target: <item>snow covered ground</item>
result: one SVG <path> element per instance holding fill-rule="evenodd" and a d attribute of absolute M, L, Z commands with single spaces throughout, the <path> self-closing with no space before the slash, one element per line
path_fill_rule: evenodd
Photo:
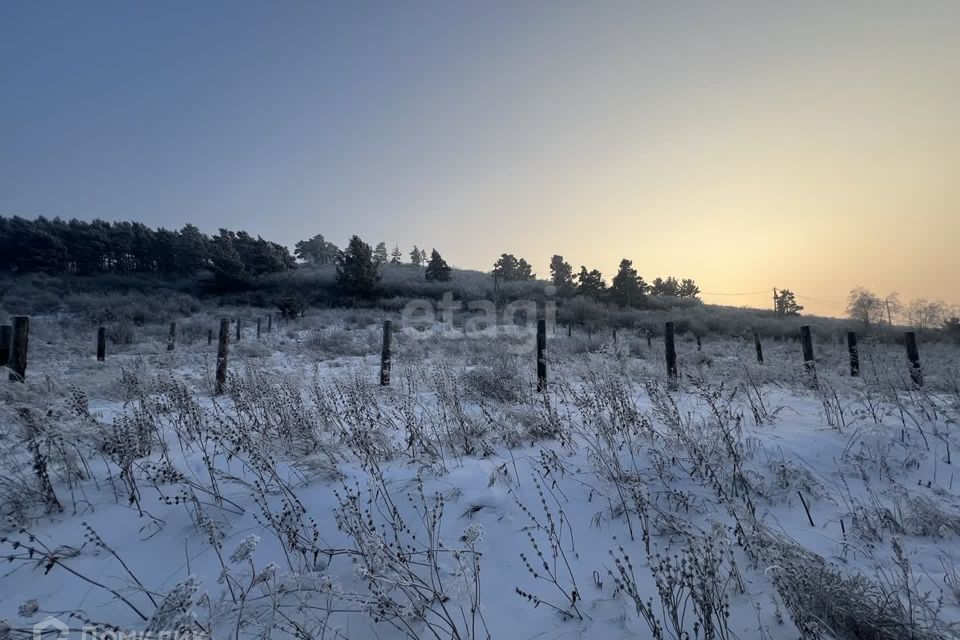
<path fill-rule="evenodd" d="M 960 484 L 952 459 L 960 445 L 960 351 L 953 345 L 921 344 L 926 386 L 911 385 L 901 347 L 861 341 L 862 377 L 847 376 L 844 344 L 819 340 L 816 377 L 803 371 L 799 343 L 770 341 L 758 366 L 751 341 L 707 337 L 700 352 L 691 338 L 678 343 L 681 379 L 675 390 L 664 377 L 661 342 L 626 336 L 550 336 L 549 393 L 537 394 L 533 353 L 514 354 L 508 337 L 404 332 L 396 336 L 392 386 L 377 385 L 380 328 L 375 318 L 330 311 L 278 326 L 257 340 L 251 323 L 231 354 L 229 393 L 211 396 L 216 345 L 207 346 L 204 315 L 183 323 L 176 351 L 166 352 L 163 328 L 141 330 L 123 348 L 111 344 L 106 363 L 95 362 L 92 337 L 64 318 L 34 318 L 27 384 L 0 384 L 0 507 L 6 519 L 0 552 L 7 560 L 0 578 L 0 637 L 28 637 L 36 623 L 52 615 L 73 628 L 228 637 L 379 638 L 951 638 L 960 636 Z"/>

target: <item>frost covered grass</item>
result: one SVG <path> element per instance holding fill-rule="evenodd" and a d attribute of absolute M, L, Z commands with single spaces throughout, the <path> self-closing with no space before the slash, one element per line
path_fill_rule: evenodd
<path fill-rule="evenodd" d="M 660 341 L 621 330 L 615 342 L 610 335 L 557 332 L 549 338 L 549 392 L 536 393 L 534 357 L 515 348 L 523 341 L 500 334 L 466 337 L 459 331 L 396 334 L 392 387 L 377 385 L 380 319 L 373 311 L 332 311 L 277 323 L 257 341 L 252 312 L 233 351 L 226 395 L 211 396 L 215 346 L 206 345 L 214 315 L 199 310 L 179 331 L 177 349 L 168 353 L 164 328 L 144 326 L 112 344 L 105 364 L 93 360 L 92 336 L 83 321 L 66 315 L 35 318 L 27 384 L 0 384 L 0 552 L 7 560 L 0 582 L 0 637 L 31 638 L 33 624 L 52 614 L 75 628 L 200 634 L 220 638 L 417 638 L 650 637 L 659 639 L 812 638 L 960 638 L 960 585 L 955 560 L 960 554 L 960 488 L 954 480 L 953 454 L 958 445 L 960 352 L 951 345 L 922 344 L 926 387 L 913 387 L 899 346 L 861 341 L 862 377 L 848 377 L 844 344 L 819 343 L 815 378 L 804 371 L 798 343 L 784 340 L 764 344 L 766 365 L 755 364 L 752 340 L 679 340 L 680 385 L 672 390 L 664 376 Z"/>

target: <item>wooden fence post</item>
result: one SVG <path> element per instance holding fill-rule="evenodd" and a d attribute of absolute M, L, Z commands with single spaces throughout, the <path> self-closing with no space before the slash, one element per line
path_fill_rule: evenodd
<path fill-rule="evenodd" d="M 567 336 L 568 338 L 572 337 L 572 326 L 571 324 L 567 324 Z"/>
<path fill-rule="evenodd" d="M 261 318 L 259 317 L 257 318 L 256 329 L 256 336 L 259 341 L 261 337 Z"/>
<path fill-rule="evenodd" d="M 385 320 L 383 324 L 383 332 L 381 358 L 380 381 L 380 386 L 389 386 L 391 373 L 391 352 L 392 330 L 392 320 Z"/>
<path fill-rule="evenodd" d="M 850 376 L 855 377 L 860 376 L 860 365 L 856 332 L 851 331 L 847 333 L 847 342 L 849 357 Z"/>
<path fill-rule="evenodd" d="M 235 340 L 238 344 L 239 343 L 241 339 L 241 319 L 238 317 L 236 320 L 236 331 Z"/>
<path fill-rule="evenodd" d="M 9 361 L 10 356 L 12 333 L 12 329 L 11 325 L 2 325 L 0 328 L 0 367 L 6 366 Z"/>
<path fill-rule="evenodd" d="M 668 377 L 672 385 L 676 383 L 678 373 L 677 369 L 675 345 L 675 331 L 674 322 L 668 320 L 665 324 L 664 342 L 666 365 Z"/>
<path fill-rule="evenodd" d="M 698 333 L 696 336 L 697 351 L 702 351 L 702 344 L 701 337 Z"/>
<path fill-rule="evenodd" d="M 612 336 L 614 344 L 618 343 L 617 342 L 617 329 L 615 328 L 613 328 L 612 332 Z"/>
<path fill-rule="evenodd" d="M 811 330 L 810 326 L 805 325 L 800 328 L 802 349 L 804 365 L 805 369 L 810 372 L 814 372 L 815 370 L 814 354 Z"/>
<path fill-rule="evenodd" d="M 213 329 L 208 329 L 207 339 L 208 345 L 212 345 L 213 337 Z"/>
<path fill-rule="evenodd" d="M 273 318 L 273 314 L 272 313 L 268 315 L 267 328 L 267 333 L 272 333 Z"/>
<path fill-rule="evenodd" d="M 175 348 L 176 338 L 177 326 L 176 322 L 171 322 L 169 326 L 168 342 L 167 347 L 167 351 L 173 351 Z"/>
<path fill-rule="evenodd" d="M 757 361 L 761 366 L 764 362 L 762 346 L 761 340 L 758 332 L 754 331 L 753 333 L 755 345 Z"/>
<path fill-rule="evenodd" d="M 916 386 L 923 386 L 923 379 L 916 336 L 915 332 L 904 332 L 905 343 L 908 359 L 911 365 L 910 372 L 911 379 Z"/>
<path fill-rule="evenodd" d="M 537 336 L 536 340 L 537 360 L 537 392 L 545 392 L 547 389 L 547 373 L 546 350 L 546 321 L 543 317 L 537 320 Z"/>
<path fill-rule="evenodd" d="M 648 349 L 652 347 L 652 334 L 651 330 L 647 329 L 646 332 L 646 337 Z"/>
<path fill-rule="evenodd" d="M 226 383 L 228 360 L 228 346 L 230 327 L 230 320 L 227 318 L 221 318 L 220 323 L 218 341 L 218 345 L 215 388 L 215 394 L 219 395 L 223 393 Z"/>
<path fill-rule="evenodd" d="M 97 335 L 97 342 L 96 359 L 101 362 L 105 361 L 106 349 L 106 328 L 102 326 L 98 328 Z"/>
<path fill-rule="evenodd" d="M 12 331 L 11 352 L 8 366 L 11 370 L 8 378 L 12 381 L 25 381 L 25 375 L 27 364 L 28 341 L 30 318 L 26 316 L 17 316 L 13 318 Z"/>

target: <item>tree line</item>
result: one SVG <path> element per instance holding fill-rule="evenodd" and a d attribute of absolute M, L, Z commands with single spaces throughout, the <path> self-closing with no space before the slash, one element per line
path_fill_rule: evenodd
<path fill-rule="evenodd" d="M 80 275 L 139 273 L 157 273 L 166 275 L 187 276 L 207 270 L 224 283 L 238 283 L 257 276 L 290 270 L 296 266 L 295 259 L 284 246 L 243 232 L 221 229 L 217 235 L 208 236 L 189 223 L 179 230 L 153 229 L 139 222 L 109 222 L 101 220 L 85 221 L 40 218 L 29 220 L 15 216 L 10 218 L 0 217 L 0 270 L 21 273 L 70 273 Z"/>
<path fill-rule="evenodd" d="M 283 245 L 241 232 L 221 228 L 217 234 L 207 235 L 189 223 L 179 230 L 155 229 L 138 222 L 83 221 L 40 217 L 34 220 L 17 217 L 0 217 L 0 271 L 20 273 L 67 273 L 81 275 L 151 273 L 182 277 L 209 273 L 222 288 L 241 288 L 251 284 L 256 277 L 293 270 L 299 264 L 336 266 L 338 288 L 343 295 L 359 297 L 375 295 L 380 278 L 380 269 L 385 263 L 401 264 L 406 256 L 410 264 L 424 267 L 423 276 L 426 281 L 445 282 L 451 278 L 452 268 L 435 248 L 429 254 L 416 245 L 405 255 L 396 244 L 391 251 L 383 241 L 372 247 L 355 234 L 343 250 L 320 234 L 296 243 L 293 254 Z M 648 295 L 698 299 L 700 290 L 692 279 L 656 278 L 649 285 L 626 258 L 608 286 L 600 271 L 582 266 L 578 274 L 562 256 L 554 255 L 550 264 L 550 281 L 560 296 L 580 295 L 629 307 L 642 307 Z M 529 281 L 537 278 L 529 261 L 505 252 L 495 262 L 491 272 L 496 282 Z"/>
<path fill-rule="evenodd" d="M 898 292 L 893 292 L 882 298 L 873 292 L 861 286 L 855 286 L 848 294 L 846 311 L 849 318 L 866 326 L 885 324 L 892 326 L 897 323 L 923 330 L 934 329 L 943 329 L 955 335 L 960 335 L 960 307 L 952 307 L 941 300 L 931 300 L 924 298 L 918 298 L 906 303 L 901 302 Z"/>
<path fill-rule="evenodd" d="M 583 266 L 575 278 L 572 266 L 559 255 L 553 255 L 550 265 L 550 281 L 559 296 L 579 295 L 628 307 L 643 307 L 649 295 L 698 299 L 701 290 L 692 279 L 657 278 L 649 285 L 633 266 L 632 260 L 623 259 L 616 274 L 608 287 L 600 271 Z M 381 241 L 374 250 L 358 236 L 352 236 L 348 246 L 335 260 L 337 267 L 337 281 L 342 290 L 351 295 L 372 294 L 379 279 L 378 267 L 387 261 L 386 246 Z M 496 282 L 520 282 L 536 280 L 536 276 L 530 263 L 509 253 L 503 253 L 495 262 L 491 272 Z M 410 255 L 412 264 L 425 264 L 424 278 L 428 281 L 445 281 L 450 279 L 452 270 L 435 248 L 427 261 L 425 252 L 414 247 Z M 400 262 L 400 252 L 395 246 L 390 262 Z M 320 263 L 319 257 L 310 257 L 309 262 Z M 304 254 L 299 243 L 297 256 Z"/>
<path fill-rule="evenodd" d="M 621 259 L 617 270 L 608 287 L 601 271 L 581 265 L 580 270 L 575 277 L 572 265 L 560 255 L 553 255 L 550 264 L 550 281 L 561 295 L 580 295 L 591 298 L 611 302 L 628 307 L 642 307 L 648 296 L 673 297 L 695 299 L 699 299 L 700 289 L 692 279 L 663 278 L 658 277 L 648 284 L 633 265 L 630 259 Z"/>
<path fill-rule="evenodd" d="M 370 297 L 376 295 L 382 265 L 405 262 L 422 267 L 425 281 L 443 282 L 451 279 L 452 268 L 435 248 L 429 254 L 417 245 L 404 254 L 396 244 L 391 251 L 383 241 L 372 247 L 355 234 L 343 250 L 320 234 L 296 243 L 293 256 L 285 246 L 242 231 L 223 229 L 210 236 L 189 224 L 178 230 L 154 229 L 138 222 L 44 218 L 0 217 L 0 272 L 92 275 L 105 274 L 151 273 L 181 277 L 209 273 L 218 287 L 241 289 L 252 284 L 256 277 L 293 270 L 299 264 L 336 266 L 338 293 L 354 297 Z M 552 256 L 549 267 L 549 281 L 560 296 L 581 296 L 626 307 L 643 307 L 648 296 L 698 299 L 701 291 L 693 280 L 659 276 L 648 283 L 627 258 L 622 260 L 609 285 L 600 271 L 581 265 L 578 272 L 560 255 Z M 960 334 L 960 309 L 938 300 L 916 299 L 903 304 L 895 291 L 883 298 L 860 286 L 851 289 L 846 309 L 848 317 L 865 325 L 902 323 L 921 329 L 943 329 Z M 495 260 L 491 272 L 496 282 L 523 282 L 537 279 L 530 262 L 505 252 Z M 790 289 L 778 289 L 773 296 L 777 316 L 797 316 L 803 309 Z"/>

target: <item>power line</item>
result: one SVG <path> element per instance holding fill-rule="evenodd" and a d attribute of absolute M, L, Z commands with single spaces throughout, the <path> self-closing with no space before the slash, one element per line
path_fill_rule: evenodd
<path fill-rule="evenodd" d="M 730 293 L 708 292 L 700 292 L 704 295 L 731 296 L 741 296 L 758 295 L 762 294 L 767 295 L 770 291 L 764 290 L 762 291 L 749 292 L 735 293 Z"/>
<path fill-rule="evenodd" d="M 824 303 L 828 304 L 843 305 L 848 304 L 845 302 L 828 300 L 811 297 L 798 295 L 795 294 L 795 297 L 800 299 Z"/>

